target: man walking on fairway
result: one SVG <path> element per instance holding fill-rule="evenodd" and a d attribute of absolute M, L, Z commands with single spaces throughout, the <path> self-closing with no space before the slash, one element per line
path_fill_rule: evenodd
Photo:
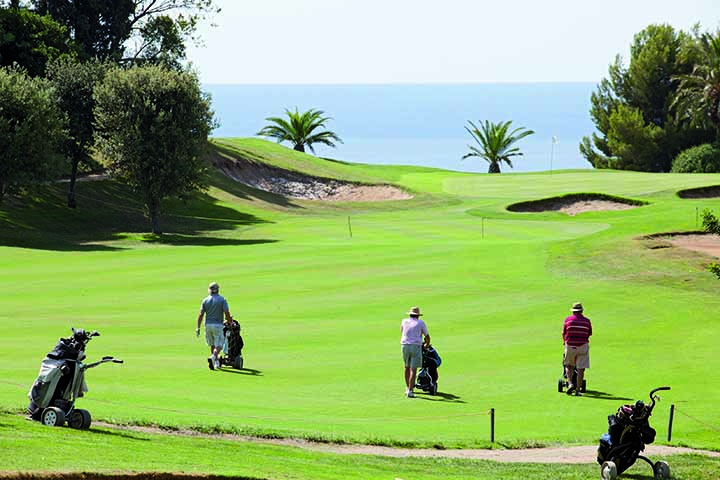
<path fill-rule="evenodd" d="M 572 315 L 565 319 L 563 327 L 564 353 L 563 362 L 568 383 L 567 395 L 571 395 L 574 391 L 576 396 L 581 396 L 580 391 L 582 387 L 585 369 L 589 367 L 589 338 L 592 334 L 591 320 L 583 315 L 583 305 L 578 302 L 573 304 L 571 309 Z M 576 383 L 572 384 L 572 377 L 574 367 L 577 371 Z"/>
<path fill-rule="evenodd" d="M 401 324 L 401 347 L 404 364 L 404 377 L 407 388 L 405 394 L 408 398 L 413 398 L 414 394 L 413 390 L 415 385 L 417 370 L 422 364 L 422 351 L 423 337 L 426 346 L 430 346 L 430 337 L 425 322 L 419 318 L 421 315 L 419 307 L 412 307 L 408 313 L 409 317 L 403 320 Z"/>
<path fill-rule="evenodd" d="M 223 326 L 223 321 L 232 322 L 232 317 L 229 311 L 229 307 L 225 298 L 219 294 L 219 285 L 215 282 L 211 282 L 208 288 L 209 295 L 203 299 L 197 319 L 196 337 L 199 337 L 200 331 L 204 316 L 205 318 L 205 339 L 207 344 L 210 348 L 211 355 L 208 359 L 208 365 L 211 371 L 220 367 L 220 354 L 223 348 L 224 341 Z"/>

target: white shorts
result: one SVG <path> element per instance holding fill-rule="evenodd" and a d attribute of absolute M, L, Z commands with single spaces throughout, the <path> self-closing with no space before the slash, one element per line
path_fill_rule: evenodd
<path fill-rule="evenodd" d="M 224 343 L 225 339 L 223 333 L 223 325 L 205 325 L 205 336 L 206 344 L 211 347 L 222 347 Z"/>

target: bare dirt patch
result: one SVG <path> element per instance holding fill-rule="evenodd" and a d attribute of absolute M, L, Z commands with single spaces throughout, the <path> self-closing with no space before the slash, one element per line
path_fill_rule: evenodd
<path fill-rule="evenodd" d="M 234 180 L 257 189 L 292 198 L 308 200 L 366 202 L 412 199 L 412 195 L 399 188 L 389 185 L 368 185 L 344 182 L 337 180 L 309 176 L 244 159 L 232 159 L 217 155 L 212 160 L 215 167 Z"/>
<path fill-rule="evenodd" d="M 154 427 L 119 426 L 102 423 L 94 424 L 106 428 L 136 431 L 153 434 L 178 435 L 208 438 L 217 438 L 234 441 L 259 443 L 300 448 L 320 452 L 353 455 L 373 455 L 391 457 L 426 457 L 492 460 L 500 462 L 529 463 L 575 463 L 582 464 L 595 461 L 598 445 L 536 448 L 506 450 L 476 449 L 423 449 L 399 448 L 358 444 L 352 445 L 314 442 L 298 439 L 269 439 L 227 434 L 205 434 L 187 430 L 169 431 Z M 679 447 L 656 445 L 647 445 L 645 455 L 664 456 L 685 453 L 698 453 L 720 458 L 720 452 L 716 452 Z"/>
<path fill-rule="evenodd" d="M 570 194 L 559 197 L 548 198 L 532 201 L 522 202 L 510 205 L 507 209 L 514 212 L 523 212 L 536 213 L 548 211 L 558 211 L 571 216 L 586 212 L 595 211 L 625 210 L 635 208 L 644 205 L 644 202 L 617 197 L 609 195 L 599 194 Z"/>

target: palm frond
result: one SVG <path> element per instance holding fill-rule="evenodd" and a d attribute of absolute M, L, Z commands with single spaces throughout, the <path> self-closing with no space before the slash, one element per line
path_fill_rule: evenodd
<path fill-rule="evenodd" d="M 339 136 L 333 132 L 328 130 L 320 131 L 331 118 L 324 116 L 323 110 L 311 109 L 301 113 L 296 106 L 295 110 L 285 109 L 286 118 L 270 117 L 265 119 L 272 124 L 262 128 L 256 135 L 274 138 L 279 142 L 287 141 L 293 144 L 294 149 L 300 149 L 306 145 L 314 153 L 313 143 L 321 143 L 332 147 L 336 146 L 335 142 L 343 143 Z"/>

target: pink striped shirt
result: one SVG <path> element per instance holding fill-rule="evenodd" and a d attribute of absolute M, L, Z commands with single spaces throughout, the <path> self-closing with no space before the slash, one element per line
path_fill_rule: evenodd
<path fill-rule="evenodd" d="M 563 339 L 566 345 L 576 347 L 581 346 L 589 342 L 589 338 L 592 334 L 592 328 L 590 320 L 581 313 L 575 313 L 565 319 L 563 329 Z"/>

